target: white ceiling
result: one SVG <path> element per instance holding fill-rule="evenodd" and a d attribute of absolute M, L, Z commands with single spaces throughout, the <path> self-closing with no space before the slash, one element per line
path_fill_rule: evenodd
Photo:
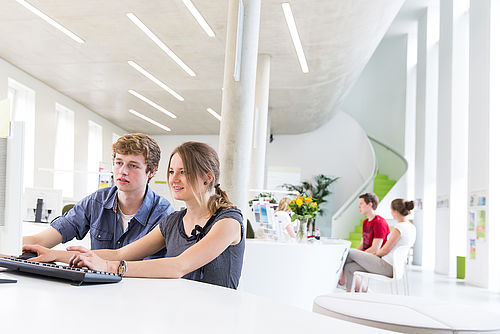
<path fill-rule="evenodd" d="M 217 0 L 192 0 L 216 34 L 215 38 L 208 37 L 180 0 L 29 0 L 27 1 L 85 40 L 85 44 L 76 43 L 13 0 L 0 0 L 0 57 L 27 72 L 126 130 L 165 135 L 165 131 L 128 113 L 128 109 L 132 108 L 171 128 L 171 134 L 215 134 L 219 132 L 219 121 L 205 111 L 210 106 L 220 114 L 224 60 L 227 1 Z M 311 72 L 302 74 L 281 9 L 281 0 L 262 0 L 259 53 L 271 54 L 270 112 L 272 132 L 282 134 L 300 133 L 315 129 L 329 119 L 359 75 L 405 0 L 289 0 Z M 125 15 L 131 11 L 143 22 L 196 73 L 197 77 L 190 77 L 134 25 Z M 133 60 L 182 95 L 186 100 L 179 101 L 128 65 L 127 60 Z M 177 115 L 176 120 L 168 117 L 128 93 L 131 88 Z"/>

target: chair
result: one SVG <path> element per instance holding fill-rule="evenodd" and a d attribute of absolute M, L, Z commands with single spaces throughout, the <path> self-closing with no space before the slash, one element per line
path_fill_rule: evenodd
<path fill-rule="evenodd" d="M 352 285 L 351 292 L 355 292 L 355 286 L 357 278 L 359 276 L 361 281 L 360 288 L 363 284 L 365 278 L 366 280 L 366 287 L 368 287 L 369 281 L 372 279 L 384 282 L 391 283 L 391 293 L 394 294 L 394 284 L 395 286 L 396 294 L 399 294 L 399 289 L 398 282 L 402 280 L 404 285 L 404 295 L 409 295 L 409 289 L 407 276 L 406 271 L 407 258 L 410 250 L 410 246 L 401 246 L 396 248 L 394 252 L 393 263 L 393 276 L 392 278 L 382 275 L 371 273 L 358 271 L 354 272 Z"/>
<path fill-rule="evenodd" d="M 63 215 L 67 212 L 74 207 L 75 204 L 66 204 L 62 209 L 62 215 Z"/>

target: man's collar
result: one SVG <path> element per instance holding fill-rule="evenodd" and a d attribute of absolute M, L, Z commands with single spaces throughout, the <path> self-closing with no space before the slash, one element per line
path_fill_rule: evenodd
<path fill-rule="evenodd" d="M 117 198 L 118 190 L 116 186 L 113 186 L 113 187 L 106 198 L 103 205 L 105 209 L 114 209 L 115 213 L 116 212 L 115 203 L 115 201 L 117 205 Z"/>
<path fill-rule="evenodd" d="M 134 219 L 138 221 L 141 225 L 145 226 L 147 223 L 148 217 L 153 204 L 154 198 L 154 194 L 148 184 L 146 187 L 146 193 L 142 203 L 138 211 L 134 216 Z M 118 190 L 115 185 L 114 188 L 110 193 L 103 206 L 107 209 L 113 209 L 114 213 L 118 212 Z"/>
<path fill-rule="evenodd" d="M 134 219 L 140 223 L 141 225 L 145 226 L 150 215 L 150 212 L 153 205 L 154 198 L 154 194 L 148 184 L 146 187 L 146 193 L 142 203 L 138 211 L 134 216 Z"/>

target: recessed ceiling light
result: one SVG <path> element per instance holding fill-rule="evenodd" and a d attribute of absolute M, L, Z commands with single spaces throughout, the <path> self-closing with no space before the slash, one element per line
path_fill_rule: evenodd
<path fill-rule="evenodd" d="M 16 0 L 17 2 L 45 21 L 53 26 L 77 42 L 82 44 L 86 42 L 85 41 L 69 30 L 36 8 L 27 2 L 23 0 Z"/>
<path fill-rule="evenodd" d="M 164 125 L 136 111 L 132 109 L 129 109 L 129 112 L 136 116 L 145 120 L 167 131 L 171 131 L 171 129 Z"/>
<path fill-rule="evenodd" d="M 196 76 L 195 72 L 184 63 L 178 56 L 159 39 L 149 28 L 132 13 L 127 13 L 127 17 L 137 26 L 157 45 L 188 74 L 193 77 Z"/>
<path fill-rule="evenodd" d="M 184 4 L 188 9 L 199 24 L 209 37 L 215 37 L 215 34 L 206 21 L 203 17 L 190 0 L 182 0 Z"/>
<path fill-rule="evenodd" d="M 128 92 L 133 95 L 160 111 L 173 118 L 177 118 L 175 114 L 172 113 L 167 110 L 149 99 L 133 90 L 129 90 Z"/>
<path fill-rule="evenodd" d="M 165 84 L 150 73 L 148 72 L 140 66 L 133 61 L 128 61 L 128 64 L 145 76 L 152 81 L 172 95 L 176 98 L 181 101 L 184 101 L 184 98 L 172 89 Z"/>
<path fill-rule="evenodd" d="M 209 113 L 220 121 L 221 121 L 221 116 L 216 112 L 212 109 L 211 108 L 207 108 L 207 110 Z"/>
<path fill-rule="evenodd" d="M 292 40 L 298 57 L 301 68 L 304 73 L 308 73 L 309 71 L 307 63 L 300 39 L 298 33 L 297 29 L 291 8 L 289 3 L 282 3 L 282 7 Z"/>

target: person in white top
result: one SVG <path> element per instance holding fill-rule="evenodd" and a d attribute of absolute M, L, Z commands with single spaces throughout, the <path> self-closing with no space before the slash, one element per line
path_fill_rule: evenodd
<path fill-rule="evenodd" d="M 345 264 L 344 271 L 346 278 L 346 291 L 349 292 L 352 284 L 353 274 L 356 271 L 361 271 L 384 275 L 388 277 L 392 277 L 393 271 L 393 255 L 396 248 L 403 246 L 413 246 L 416 239 L 416 227 L 405 219 L 414 207 L 414 201 L 406 201 L 400 198 L 391 201 L 391 209 L 393 217 L 398 221 L 383 247 L 374 254 L 363 252 L 357 252 L 352 255 L 352 262 Z M 359 291 L 358 284 L 355 289 Z"/>
<path fill-rule="evenodd" d="M 285 197 L 280 200 L 277 210 L 274 215 L 275 222 L 277 223 L 277 227 L 280 240 L 283 236 L 287 240 L 290 238 L 295 238 L 295 232 L 294 232 L 289 212 L 291 211 L 288 206 L 290 202 L 290 198 Z"/>

